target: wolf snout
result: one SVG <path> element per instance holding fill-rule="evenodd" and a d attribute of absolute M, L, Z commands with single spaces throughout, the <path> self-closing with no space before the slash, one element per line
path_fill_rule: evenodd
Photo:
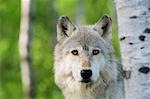
<path fill-rule="evenodd" d="M 84 69 L 83 70 L 82 69 L 80 73 L 82 78 L 83 78 L 82 81 L 83 82 L 87 83 L 91 81 L 91 79 L 90 79 L 92 75 L 92 70 L 88 69 L 89 70 Z"/>

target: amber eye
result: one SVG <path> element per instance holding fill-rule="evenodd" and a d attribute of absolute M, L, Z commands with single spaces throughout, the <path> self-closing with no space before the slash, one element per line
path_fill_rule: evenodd
<path fill-rule="evenodd" d="M 95 55 L 99 54 L 100 51 L 96 49 L 92 51 L 92 54 Z"/>
<path fill-rule="evenodd" d="M 78 51 L 77 50 L 73 50 L 70 52 L 74 55 L 78 55 Z"/>

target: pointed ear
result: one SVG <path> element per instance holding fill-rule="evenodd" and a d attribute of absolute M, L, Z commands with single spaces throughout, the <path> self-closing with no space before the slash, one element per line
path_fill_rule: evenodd
<path fill-rule="evenodd" d="M 106 16 L 104 16 L 94 25 L 93 29 L 99 33 L 101 37 L 108 39 L 108 38 L 111 39 L 112 26 L 112 22 L 111 18 L 105 15 Z"/>
<path fill-rule="evenodd" d="M 67 16 L 62 16 L 58 19 L 57 28 L 57 39 L 59 42 L 68 37 L 72 34 L 73 30 L 74 32 L 76 28 L 72 23 Z"/>

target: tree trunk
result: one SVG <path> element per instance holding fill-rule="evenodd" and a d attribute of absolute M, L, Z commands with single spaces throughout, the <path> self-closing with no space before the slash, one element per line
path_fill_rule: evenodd
<path fill-rule="evenodd" d="M 125 88 L 125 99 L 150 99 L 150 0 L 116 0 L 116 5 L 118 20 L 119 35 L 120 41 L 121 53 L 122 57 L 122 61 L 124 72 L 125 80 L 124 78 Z"/>
<path fill-rule="evenodd" d="M 49 11 L 50 9 L 50 15 L 51 13 L 50 18 L 50 31 L 51 33 L 50 38 L 51 42 L 54 42 L 52 43 L 51 44 L 51 45 L 53 49 L 56 43 L 57 42 L 55 38 L 56 36 L 56 30 L 55 32 L 56 28 L 56 26 L 55 28 L 57 21 L 57 13 L 55 7 L 56 0 L 49 0 L 49 4 L 50 8 Z"/>
<path fill-rule="evenodd" d="M 31 7 L 32 9 L 31 4 L 31 0 L 22 0 L 21 3 L 21 21 L 20 28 L 19 43 L 19 47 L 20 59 L 21 71 L 21 75 L 22 79 L 23 87 L 25 94 L 25 95 L 27 99 L 31 99 L 34 98 L 35 94 L 33 80 L 33 73 L 31 71 L 31 58 L 30 54 L 31 38 Z"/>
<path fill-rule="evenodd" d="M 75 20 L 76 24 L 84 24 L 82 23 L 86 20 L 83 19 L 85 19 L 84 16 L 85 15 L 84 10 L 84 1 L 82 0 L 78 0 L 77 3 L 77 7 Z"/>

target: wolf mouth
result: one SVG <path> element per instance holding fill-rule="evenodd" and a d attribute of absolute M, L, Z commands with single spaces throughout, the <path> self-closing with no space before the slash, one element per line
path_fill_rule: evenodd
<path fill-rule="evenodd" d="M 81 82 L 83 83 L 87 83 L 91 82 L 91 79 L 82 79 Z"/>

